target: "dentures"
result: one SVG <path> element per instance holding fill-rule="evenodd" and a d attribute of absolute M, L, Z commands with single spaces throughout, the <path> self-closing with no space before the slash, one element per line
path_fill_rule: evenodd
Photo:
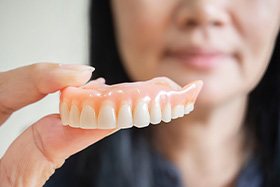
<path fill-rule="evenodd" d="M 194 104 L 202 86 L 202 81 L 197 81 L 193 82 L 183 87 L 181 87 L 171 80 L 165 77 L 161 77 L 142 82 L 126 83 L 112 85 L 106 85 L 104 81 L 100 79 L 91 82 L 81 87 L 68 87 L 61 91 L 60 104 L 60 112 L 63 125 L 68 125 L 72 127 L 87 129 L 100 129 L 129 128 L 133 126 L 139 127 L 145 127 L 151 124 L 158 124 L 162 121 L 167 123 L 174 119 L 181 117 L 191 112 L 194 108 Z"/>

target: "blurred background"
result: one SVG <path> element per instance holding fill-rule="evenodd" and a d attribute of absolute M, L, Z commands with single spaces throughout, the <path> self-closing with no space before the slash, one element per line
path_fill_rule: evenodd
<path fill-rule="evenodd" d="M 40 0 L 0 0 L 0 71 L 4 71 L 21 66 L 39 62 L 49 62 L 79 64 L 88 64 L 88 14 L 89 0 L 83 0 L 79 1 L 75 0 L 50 0 L 46 1 Z M 24 108 L 14 113 L 0 128 L 0 157 L 2 156 L 9 145 L 24 129 L 40 118 L 48 114 L 58 112 L 59 97 L 58 93 L 45 97 L 42 101 Z"/>

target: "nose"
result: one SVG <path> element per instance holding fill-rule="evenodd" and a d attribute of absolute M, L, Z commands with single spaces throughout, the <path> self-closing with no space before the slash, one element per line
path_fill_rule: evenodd
<path fill-rule="evenodd" d="M 229 19 L 228 13 L 227 12 L 224 7 L 223 7 L 217 3 L 214 2 L 209 0 L 200 0 L 188 1 L 184 0 L 178 7 L 178 8 L 176 12 L 176 23 L 179 28 L 183 29 L 187 29 L 199 27 L 222 27 L 226 25 Z"/>

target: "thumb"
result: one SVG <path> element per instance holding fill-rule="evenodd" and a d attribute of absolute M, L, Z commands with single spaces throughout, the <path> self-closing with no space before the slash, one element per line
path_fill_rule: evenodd
<path fill-rule="evenodd" d="M 45 117 L 34 124 L 30 127 L 13 142 L 1 160 L 0 171 L 0 181 L 5 181 L 8 185 L 17 186 L 20 184 L 22 186 L 41 186 L 45 183 L 55 170 L 63 164 L 66 158 L 107 136 L 117 131 L 116 129 L 104 130 L 87 130 L 72 128 L 67 126 L 63 126 L 58 115 L 50 115 Z"/>

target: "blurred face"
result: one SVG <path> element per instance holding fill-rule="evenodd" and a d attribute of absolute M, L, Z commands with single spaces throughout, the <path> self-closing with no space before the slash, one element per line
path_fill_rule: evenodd
<path fill-rule="evenodd" d="M 204 87 L 199 97 L 198 103 L 205 105 L 217 105 L 239 96 L 245 96 L 255 87 L 262 76 L 269 62 L 273 49 L 275 40 L 279 31 L 280 21 L 280 0 L 166 0 L 112 0 L 112 5 L 116 28 L 118 44 L 123 63 L 132 80 L 144 80 L 159 76 L 166 76 L 172 79 L 181 85 L 184 85 L 191 81 L 199 79 L 204 81 Z"/>

